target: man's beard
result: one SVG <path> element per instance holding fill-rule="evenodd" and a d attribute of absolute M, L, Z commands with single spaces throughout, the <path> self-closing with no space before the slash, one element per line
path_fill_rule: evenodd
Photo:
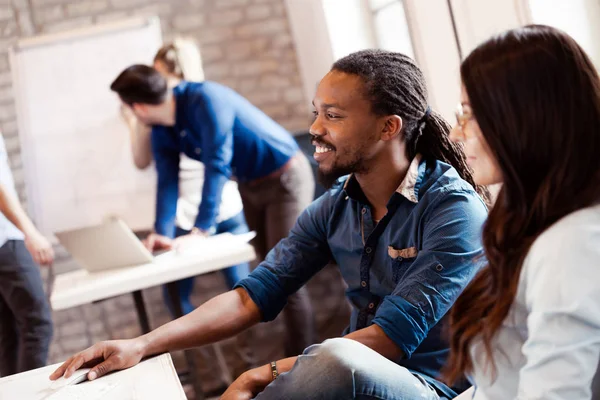
<path fill-rule="evenodd" d="M 366 168 L 361 164 L 363 164 L 361 159 L 357 159 L 352 162 L 344 165 L 334 165 L 329 171 L 325 172 L 319 168 L 317 172 L 317 179 L 319 183 L 327 189 L 330 189 L 337 180 L 341 177 L 357 172 L 362 173 L 366 172 Z"/>

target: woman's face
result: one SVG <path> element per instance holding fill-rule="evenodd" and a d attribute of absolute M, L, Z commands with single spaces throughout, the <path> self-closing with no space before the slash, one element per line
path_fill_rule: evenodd
<path fill-rule="evenodd" d="M 461 102 L 458 106 L 456 114 L 457 122 L 451 131 L 450 138 L 453 142 L 463 143 L 467 162 L 472 169 L 475 183 L 479 185 L 490 185 L 502 182 L 502 174 L 500 168 L 487 143 L 472 112 L 470 105 L 468 96 L 463 85 L 461 93 Z"/>

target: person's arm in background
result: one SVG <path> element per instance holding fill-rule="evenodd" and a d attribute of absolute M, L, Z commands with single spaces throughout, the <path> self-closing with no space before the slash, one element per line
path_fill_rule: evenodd
<path fill-rule="evenodd" d="M 153 154 L 156 162 L 157 180 L 156 209 L 154 231 L 144 241 L 144 245 L 151 251 L 165 249 L 170 249 L 172 245 L 172 240 L 175 235 L 175 221 L 179 191 L 179 151 L 172 144 L 168 142 L 169 137 L 168 132 L 163 131 L 165 127 L 155 127 L 156 133 L 156 137 L 153 144 Z"/>
<path fill-rule="evenodd" d="M 235 110 L 217 93 L 208 92 L 201 101 L 196 101 L 198 110 L 195 114 L 194 125 L 201 126 L 202 135 L 201 139 L 202 149 L 201 160 L 205 167 L 205 174 L 202 192 L 202 200 L 199 206 L 199 211 L 194 225 L 201 231 L 210 233 L 214 230 L 222 196 L 223 188 L 232 175 L 231 165 L 233 153 L 233 131 L 235 120 Z M 242 157 L 251 156 L 242 153 Z"/>
<path fill-rule="evenodd" d="M 56 379 L 63 375 L 68 377 L 84 364 L 93 361 L 97 364 L 91 371 L 90 380 L 112 371 L 127 368 L 137 364 L 145 356 L 205 345 L 230 337 L 259 322 L 273 320 L 286 304 L 287 297 L 301 287 L 330 261 L 331 255 L 325 237 L 325 228 L 328 212 L 316 202 L 302 214 L 289 236 L 281 241 L 268 255 L 265 261 L 247 278 L 241 281 L 235 289 L 211 299 L 192 312 L 149 333 L 134 339 L 101 342 L 71 357 L 51 375 L 51 379 Z"/>
<path fill-rule="evenodd" d="M 4 186 L 0 185 L 0 212 L 25 235 L 25 244 L 28 250 L 31 254 L 35 262 L 41 265 L 50 265 L 54 259 L 54 252 L 50 243 L 37 229 L 32 222 L 21 205 L 18 199 L 13 196 Z"/>
<path fill-rule="evenodd" d="M 152 154 L 151 139 L 151 127 L 140 122 L 130 109 L 123 105 L 121 107 L 121 114 L 128 128 L 130 136 L 131 148 L 134 164 L 139 169 L 144 169 L 150 166 L 153 158 Z"/>
<path fill-rule="evenodd" d="M 385 297 L 378 310 L 371 326 L 352 332 L 344 337 L 359 342 L 391 360 L 396 361 L 405 356 L 410 356 L 427 335 L 429 331 L 450 308 L 458 296 L 478 271 L 476 259 L 482 252 L 480 240 L 481 227 L 487 216 L 485 207 L 475 194 L 455 193 L 448 195 L 424 216 L 423 246 L 408 272 L 398 284 L 393 293 Z M 223 398 L 252 398 L 264 389 L 272 380 L 270 364 L 243 373 L 230 387 Z M 293 366 L 298 357 L 291 357 L 276 362 L 279 373 L 288 372 Z"/>

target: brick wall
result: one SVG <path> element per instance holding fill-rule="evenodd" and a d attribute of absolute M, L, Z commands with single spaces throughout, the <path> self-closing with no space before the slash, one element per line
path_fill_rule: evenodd
<path fill-rule="evenodd" d="M 161 20 L 164 39 L 168 41 L 176 35 L 183 35 L 195 38 L 201 46 L 207 79 L 218 81 L 235 89 L 273 118 L 291 131 L 306 130 L 309 124 L 309 116 L 298 70 L 296 55 L 283 0 L 0 0 L 0 127 L 5 139 L 18 192 L 22 199 L 26 201 L 14 102 L 12 92 L 8 48 L 20 38 L 41 34 L 67 30 L 130 17 L 158 15 Z"/>
<path fill-rule="evenodd" d="M 136 16 L 156 15 L 160 16 L 165 41 L 179 34 L 194 37 L 201 45 L 206 77 L 234 88 L 276 120 L 292 131 L 305 130 L 309 124 L 309 117 L 298 71 L 296 56 L 283 0 L 10 0 L 0 0 L 0 128 L 4 136 L 17 189 L 22 200 L 26 201 L 25 186 L 8 57 L 8 48 L 20 38 L 69 29 Z M 100 303 L 54 313 L 55 335 L 51 349 L 50 362 L 57 362 L 97 341 L 114 338 L 128 338 L 140 334 L 131 296 L 121 296 Z M 343 299 L 343 286 L 336 268 L 327 268 L 308 285 L 312 297 L 318 305 L 316 316 L 321 339 L 337 335 L 342 331 L 348 316 L 347 306 Z M 283 327 L 280 320 L 254 328 L 254 333 L 258 359 L 264 362 L 281 356 Z M 198 305 L 226 289 L 221 273 L 213 273 L 196 280 L 194 303 Z M 159 287 L 144 292 L 153 327 L 168 322 L 169 316 L 163 304 Z M 203 381 L 208 388 L 220 385 L 211 352 L 199 352 L 202 368 Z M 232 340 L 225 342 L 225 356 L 235 370 L 237 360 L 232 349 Z M 62 263 L 70 262 L 62 255 Z"/>

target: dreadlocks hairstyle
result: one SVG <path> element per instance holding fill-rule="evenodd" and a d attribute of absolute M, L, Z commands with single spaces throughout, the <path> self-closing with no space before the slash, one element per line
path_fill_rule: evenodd
<path fill-rule="evenodd" d="M 477 340 L 483 342 L 489 372 L 495 377 L 493 339 L 507 317 L 516 296 L 523 263 L 533 242 L 551 225 L 568 214 L 600 202 L 600 79 L 594 65 L 580 46 L 568 34 L 551 27 L 535 25 L 511 30 L 494 37 L 478 46 L 461 64 L 461 78 L 482 135 L 502 171 L 503 187 L 483 229 L 483 243 L 488 264 L 475 278 L 456 301 L 450 315 L 450 339 L 451 351 L 445 375 L 449 383 L 472 371 L 471 345 Z"/>
<path fill-rule="evenodd" d="M 400 53 L 372 49 L 356 52 L 345 57 L 334 63 L 332 70 L 360 76 L 366 85 L 366 94 L 371 101 L 372 111 L 379 115 L 399 115 L 403 122 L 403 135 L 406 145 L 408 158 L 413 159 L 418 153 L 426 159 L 435 159 L 448 163 L 456 169 L 461 177 L 476 188 L 473 178 L 460 144 L 453 143 L 449 138 L 450 126 L 440 115 L 429 108 L 427 100 L 428 95 L 424 76 L 414 60 Z M 477 188 L 479 193 L 487 200 L 487 189 Z"/>

